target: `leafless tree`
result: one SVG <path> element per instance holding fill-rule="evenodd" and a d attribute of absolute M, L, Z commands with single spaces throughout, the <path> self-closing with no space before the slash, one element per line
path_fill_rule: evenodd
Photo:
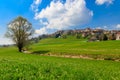
<path fill-rule="evenodd" d="M 29 21 L 28 23 L 28 20 L 20 16 L 18 17 L 12 21 L 8 24 L 8 29 L 6 33 L 6 36 L 10 38 L 12 38 L 12 39 L 15 43 L 18 48 L 19 52 L 22 52 L 23 48 L 27 45 L 28 45 L 30 40 L 30 35 L 31 37 L 34 32 L 33 27 L 32 29 L 32 25 Z"/>

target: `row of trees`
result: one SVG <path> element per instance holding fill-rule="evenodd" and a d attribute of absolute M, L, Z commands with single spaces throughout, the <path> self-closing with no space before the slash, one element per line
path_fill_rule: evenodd
<path fill-rule="evenodd" d="M 116 35 L 114 33 L 108 34 L 101 33 L 101 34 L 98 35 L 98 34 L 90 36 L 88 39 L 90 40 L 88 41 L 93 41 L 97 40 L 101 41 L 112 40 L 116 40 Z"/>

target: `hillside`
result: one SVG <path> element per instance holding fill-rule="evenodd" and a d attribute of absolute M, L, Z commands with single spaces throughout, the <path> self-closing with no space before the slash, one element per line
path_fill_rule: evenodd
<path fill-rule="evenodd" d="M 111 41 L 91 42 L 87 42 L 87 40 L 85 39 L 76 39 L 76 38 L 72 36 L 68 36 L 66 39 L 60 38 L 48 38 L 40 40 L 39 43 L 34 44 L 31 46 L 29 51 L 33 53 L 31 54 L 27 54 L 18 52 L 16 47 L 5 47 L 0 48 L 0 80 L 24 80 L 22 79 L 29 80 L 79 80 L 77 79 L 84 80 L 119 80 L 120 78 L 120 63 L 118 62 L 120 58 L 120 41 Z M 85 57 L 93 58 L 95 59 L 91 59 L 71 58 L 74 56 L 79 56 L 81 55 Z M 69 57 L 65 58 L 61 57 L 61 55 L 65 57 L 66 55 L 68 56 L 69 54 Z M 99 58 L 100 59 L 106 59 L 104 60 L 94 60 Z M 53 55 L 56 55 L 54 58 Z M 115 61 L 111 61 L 111 60 L 115 60 Z"/>
<path fill-rule="evenodd" d="M 98 42 L 100 41 L 96 42 L 87 42 L 87 40 L 83 39 L 77 39 L 73 37 L 69 36 L 71 37 L 66 38 L 68 39 L 56 38 L 49 38 L 41 40 L 39 43 L 33 45 L 35 46 L 33 47 L 32 48 L 33 53 L 40 54 L 46 54 L 50 55 L 48 54 L 55 55 L 70 55 L 77 56 L 81 55 L 90 57 L 95 58 L 113 59 L 120 59 L 120 42 L 119 40 L 115 41 L 104 41 Z"/>

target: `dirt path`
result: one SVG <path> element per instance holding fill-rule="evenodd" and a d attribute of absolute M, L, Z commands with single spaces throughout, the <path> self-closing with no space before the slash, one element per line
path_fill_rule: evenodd
<path fill-rule="evenodd" d="M 49 54 L 41 54 L 39 55 L 46 56 L 51 56 L 58 57 L 71 58 L 79 58 L 83 59 L 96 60 L 108 60 L 120 62 L 120 58 L 116 58 L 112 57 L 114 58 L 108 58 L 110 57 L 106 58 L 102 57 L 104 58 L 99 57 L 95 57 L 87 55 L 63 55 Z M 33 54 L 31 52 L 27 51 L 25 52 L 23 53 Z"/>
<path fill-rule="evenodd" d="M 111 59 L 99 58 L 94 58 L 87 56 L 79 55 L 75 56 L 71 55 L 59 55 L 47 54 L 48 55 L 41 54 L 44 56 L 51 56 L 58 57 L 71 58 L 79 58 L 83 59 L 96 60 L 107 60 L 116 61 L 120 61 L 120 59 Z"/>

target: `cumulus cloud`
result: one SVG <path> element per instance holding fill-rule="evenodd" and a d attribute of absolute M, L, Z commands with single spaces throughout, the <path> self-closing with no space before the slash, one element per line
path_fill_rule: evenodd
<path fill-rule="evenodd" d="M 120 28 L 120 24 L 116 24 L 114 25 L 101 26 L 95 28 L 97 29 L 102 29 L 113 30 L 117 30 L 115 29 L 119 30 Z"/>
<path fill-rule="evenodd" d="M 55 30 L 67 29 L 72 28 L 79 26 L 80 26 L 87 23 L 92 18 L 93 14 L 93 12 L 86 7 L 86 3 L 85 0 L 66 0 L 66 2 L 64 3 L 60 0 L 55 1 L 56 0 L 54 0 L 52 1 L 51 2 L 49 6 L 48 6 L 44 9 L 43 9 L 39 12 L 35 13 L 35 18 L 37 21 L 38 19 L 41 25 L 42 23 L 44 27 L 43 27 L 38 30 L 36 30 L 36 33 L 42 34 L 47 33 L 50 31 Z"/>
<path fill-rule="evenodd" d="M 117 24 L 116 27 L 118 29 L 120 29 L 120 24 Z"/>
<path fill-rule="evenodd" d="M 94 2 L 98 5 L 108 4 L 112 4 L 113 2 L 113 0 L 97 0 Z"/>
<path fill-rule="evenodd" d="M 7 45 L 14 44 L 14 42 L 13 41 L 2 36 L 0 36 L 0 45 Z"/>
<path fill-rule="evenodd" d="M 96 27 L 96 29 L 102 29 L 102 27 Z"/>
<path fill-rule="evenodd" d="M 48 28 L 44 27 L 40 29 L 35 31 L 35 33 L 40 34 L 47 34 L 47 29 Z"/>
<path fill-rule="evenodd" d="M 109 27 L 107 26 L 98 26 L 100 27 L 96 27 L 96 29 L 109 29 Z"/>
<path fill-rule="evenodd" d="M 39 5 L 41 4 L 42 0 L 34 0 L 32 4 L 31 5 L 31 9 L 35 12 L 39 11 L 38 10 Z"/>

